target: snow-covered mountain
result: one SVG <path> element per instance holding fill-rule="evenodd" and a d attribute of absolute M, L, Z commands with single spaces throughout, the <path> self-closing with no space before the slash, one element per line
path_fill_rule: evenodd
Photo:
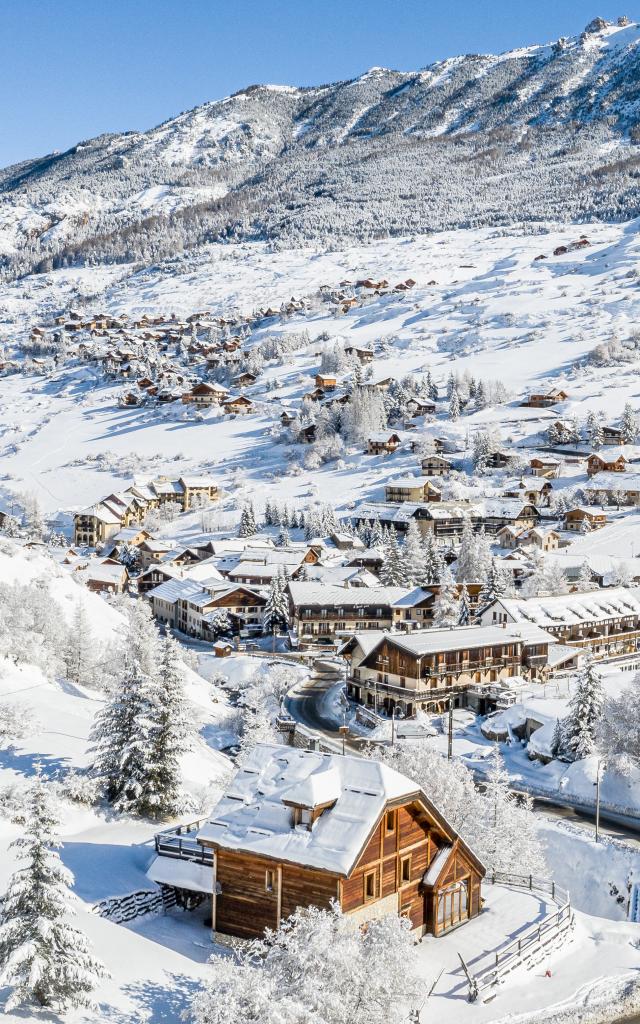
<path fill-rule="evenodd" d="M 104 135 L 58 153 L 0 170 L 0 267 L 7 276 L 81 261 L 153 260 L 213 239 L 270 238 L 284 245 L 312 240 L 324 244 L 457 227 L 545 220 L 625 219 L 640 212 L 638 114 L 640 110 L 640 26 L 623 18 L 615 25 L 596 18 L 580 36 L 500 54 L 453 57 L 413 73 L 374 68 L 354 80 L 304 89 L 271 85 L 251 86 L 230 97 L 202 105 L 147 132 Z"/>

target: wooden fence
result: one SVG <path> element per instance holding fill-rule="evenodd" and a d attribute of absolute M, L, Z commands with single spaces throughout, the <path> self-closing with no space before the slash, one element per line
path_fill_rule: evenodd
<path fill-rule="evenodd" d="M 473 1001 L 484 996 L 487 991 L 502 981 L 513 969 L 536 958 L 551 946 L 567 941 L 572 928 L 574 919 L 568 892 L 557 885 L 554 881 L 536 878 L 531 875 L 519 875 L 494 871 L 484 880 L 494 884 L 500 884 L 550 896 L 558 908 L 527 929 L 515 940 L 495 952 L 494 962 L 475 975 L 470 972 L 460 957 L 469 985 L 469 1000 Z"/>
<path fill-rule="evenodd" d="M 91 908 L 94 913 L 115 923 L 124 924 L 138 917 L 163 912 L 176 904 L 175 890 L 166 887 L 161 889 L 136 891 L 122 896 L 106 899 L 99 902 Z"/>

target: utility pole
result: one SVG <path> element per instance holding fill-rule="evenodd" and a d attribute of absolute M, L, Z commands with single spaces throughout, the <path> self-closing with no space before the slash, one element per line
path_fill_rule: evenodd
<path fill-rule="evenodd" d="M 598 759 L 597 765 L 596 782 L 596 808 L 595 831 L 595 841 L 597 844 L 599 840 L 600 822 L 600 776 L 602 761 L 602 759 Z"/>
<path fill-rule="evenodd" d="M 454 703 L 453 694 L 449 698 L 448 721 L 448 740 L 447 755 L 448 761 L 452 759 L 453 728 L 453 713 Z"/>

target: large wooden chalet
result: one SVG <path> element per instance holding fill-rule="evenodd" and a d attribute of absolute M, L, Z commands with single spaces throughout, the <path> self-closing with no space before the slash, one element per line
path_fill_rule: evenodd
<path fill-rule="evenodd" d="M 150 879 L 176 890 L 184 903 L 196 894 L 211 896 L 213 933 L 250 939 L 261 936 L 266 928 L 274 929 L 300 906 L 329 907 L 333 899 L 358 925 L 395 912 L 408 918 L 417 937 L 427 934 L 440 935 L 480 914 L 483 865 L 416 783 L 383 764 L 369 759 L 305 751 L 291 747 L 259 744 L 252 752 L 196 837 L 202 853 L 190 861 L 181 859 L 179 842 L 166 833 L 157 838 L 157 855 L 148 872 Z"/>
<path fill-rule="evenodd" d="M 452 696 L 455 706 L 464 706 L 467 692 L 473 686 L 502 682 L 519 675 L 535 678 L 545 677 L 549 647 L 555 638 L 538 626 L 522 626 L 518 629 L 493 625 L 427 629 L 409 634 L 359 633 L 349 638 L 339 651 L 348 661 L 347 692 L 353 700 L 389 714 L 395 710 L 410 718 L 419 710 L 434 710 L 433 702 L 444 701 L 443 707 Z"/>
<path fill-rule="evenodd" d="M 557 643 L 583 648 L 600 657 L 634 653 L 640 648 L 640 587 L 629 588 L 617 587 L 559 596 L 539 597 L 530 600 L 498 598 L 481 612 L 481 622 L 491 626 L 501 623 L 511 630 L 528 629 L 533 624 L 552 635 Z"/>

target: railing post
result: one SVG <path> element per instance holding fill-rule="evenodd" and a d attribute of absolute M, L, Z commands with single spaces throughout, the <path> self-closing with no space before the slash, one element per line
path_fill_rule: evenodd
<path fill-rule="evenodd" d="M 552 881 L 552 889 L 551 896 L 552 894 L 552 899 L 555 899 L 555 881 Z"/>
<path fill-rule="evenodd" d="M 531 874 L 529 876 L 529 889 L 532 890 L 533 888 L 533 878 Z"/>

